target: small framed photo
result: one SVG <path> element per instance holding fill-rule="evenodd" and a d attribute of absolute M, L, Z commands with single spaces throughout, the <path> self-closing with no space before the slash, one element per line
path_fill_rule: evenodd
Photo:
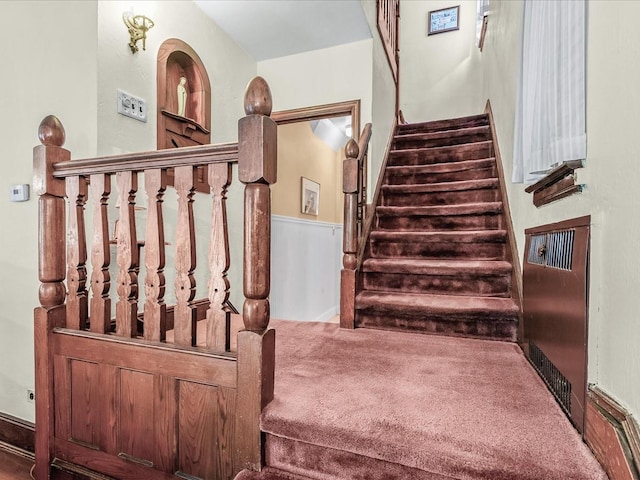
<path fill-rule="evenodd" d="M 430 11 L 428 17 L 428 35 L 436 34 L 460 29 L 459 28 L 459 6 L 455 6 L 438 10 Z"/>
<path fill-rule="evenodd" d="M 305 214 L 317 216 L 318 214 L 320 184 L 308 179 L 304 177 L 301 177 L 301 212 Z"/>

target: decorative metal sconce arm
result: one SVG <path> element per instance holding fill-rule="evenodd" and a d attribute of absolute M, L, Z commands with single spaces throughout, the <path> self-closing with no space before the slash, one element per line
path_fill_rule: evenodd
<path fill-rule="evenodd" d="M 134 16 L 132 12 L 123 12 L 123 21 L 127 28 L 130 36 L 129 46 L 132 52 L 135 53 L 139 50 L 137 46 L 137 41 L 142 40 L 142 44 L 143 50 L 146 50 L 146 35 L 148 30 L 154 27 L 154 21 L 143 15 L 136 15 Z"/>

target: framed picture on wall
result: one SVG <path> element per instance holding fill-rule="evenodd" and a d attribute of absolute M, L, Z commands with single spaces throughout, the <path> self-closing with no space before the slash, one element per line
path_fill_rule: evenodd
<path fill-rule="evenodd" d="M 301 212 L 305 214 L 317 216 L 318 215 L 319 201 L 319 196 L 320 184 L 301 176 Z"/>
<path fill-rule="evenodd" d="M 436 34 L 460 29 L 459 28 L 459 6 L 457 6 L 431 11 L 428 13 L 428 35 Z"/>

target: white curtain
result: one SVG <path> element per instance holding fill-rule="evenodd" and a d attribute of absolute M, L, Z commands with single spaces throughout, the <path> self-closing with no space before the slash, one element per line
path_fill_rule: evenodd
<path fill-rule="evenodd" d="M 586 158 L 585 98 L 586 94 L 586 2 L 582 0 L 524 0 L 524 21 L 520 76 L 516 109 L 513 181 L 517 183 L 530 183 L 537 180 L 553 167 L 566 161 Z"/>

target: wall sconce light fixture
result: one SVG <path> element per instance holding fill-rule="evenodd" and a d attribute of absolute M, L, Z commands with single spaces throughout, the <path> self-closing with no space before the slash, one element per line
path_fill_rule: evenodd
<path fill-rule="evenodd" d="M 129 46 L 133 54 L 139 50 L 137 46 L 137 41 L 142 40 L 142 46 L 143 50 L 146 50 L 146 32 L 154 26 L 154 21 L 143 15 L 133 15 L 133 12 L 123 12 L 123 20 L 128 30 L 130 38 Z"/>

